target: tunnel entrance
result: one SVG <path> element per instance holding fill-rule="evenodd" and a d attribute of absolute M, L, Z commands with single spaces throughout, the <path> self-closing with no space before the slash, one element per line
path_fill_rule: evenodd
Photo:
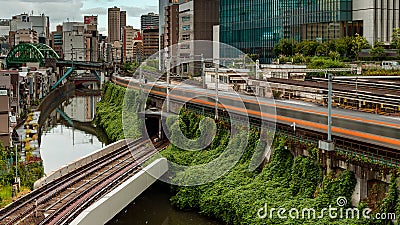
<path fill-rule="evenodd" d="M 162 137 L 161 137 L 159 133 L 160 133 L 160 119 L 159 117 L 151 116 L 147 116 L 145 119 L 145 123 L 148 137 L 152 140 L 157 139 L 161 140 Z"/>
<path fill-rule="evenodd" d="M 139 113 L 139 117 L 145 120 L 144 126 L 142 128 L 142 135 L 144 138 L 148 138 L 155 142 L 161 141 L 167 139 L 166 133 L 165 135 L 161 120 L 165 121 L 168 116 L 172 114 L 170 113 L 169 113 L 158 111 L 151 110 L 147 110 L 144 112 Z"/>

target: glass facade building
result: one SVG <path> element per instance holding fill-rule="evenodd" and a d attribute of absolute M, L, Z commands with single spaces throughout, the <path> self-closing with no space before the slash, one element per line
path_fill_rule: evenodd
<path fill-rule="evenodd" d="M 220 41 L 238 48 L 246 53 L 258 54 L 262 63 L 270 62 L 274 58 L 272 50 L 275 44 L 282 38 L 292 38 L 298 41 L 303 40 L 309 40 L 324 41 L 345 36 L 350 36 L 356 33 L 363 35 L 362 21 L 352 21 L 352 0 L 250 0 L 220 0 Z"/>

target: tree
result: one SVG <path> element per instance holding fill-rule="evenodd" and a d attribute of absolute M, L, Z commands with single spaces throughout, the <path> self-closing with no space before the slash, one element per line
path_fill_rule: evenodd
<path fill-rule="evenodd" d="M 359 54 L 362 49 L 369 48 L 369 45 L 367 41 L 364 37 L 359 35 L 360 34 L 356 34 L 352 41 L 352 49 L 351 49 L 354 56 L 355 56 L 357 61 L 358 61 L 359 57 Z"/>
<path fill-rule="evenodd" d="M 296 50 L 297 53 L 300 53 L 306 56 L 314 56 L 316 55 L 316 51 L 319 44 L 318 42 L 314 41 L 303 41 L 299 43 L 298 43 L 295 50 Z"/>
<path fill-rule="evenodd" d="M 253 62 L 257 62 L 255 61 L 259 59 L 259 55 L 257 54 L 246 54 L 246 57 L 249 57 Z"/>
<path fill-rule="evenodd" d="M 277 56 L 282 55 L 287 56 L 291 56 L 295 54 L 295 50 L 297 43 L 298 42 L 293 39 L 280 39 L 278 43 L 274 46 L 273 50 L 275 55 Z"/>
<path fill-rule="evenodd" d="M 340 54 L 336 51 L 330 51 L 329 53 L 329 57 L 333 60 L 339 60 L 340 58 Z"/>
<path fill-rule="evenodd" d="M 327 53 L 327 49 L 328 49 L 327 45 L 323 44 L 319 44 L 317 48 L 316 49 L 316 55 L 321 56 L 328 54 Z"/>
<path fill-rule="evenodd" d="M 392 48 L 396 49 L 400 49 L 400 28 L 395 28 L 394 30 L 393 28 L 392 40 L 391 44 Z"/>
<path fill-rule="evenodd" d="M 376 41 L 373 47 L 370 51 L 370 56 L 374 58 L 383 58 L 385 55 L 384 46 L 383 48 L 384 43 L 379 41 Z"/>

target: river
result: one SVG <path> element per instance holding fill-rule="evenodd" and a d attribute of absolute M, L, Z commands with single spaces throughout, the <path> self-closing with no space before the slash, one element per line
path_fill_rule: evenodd
<path fill-rule="evenodd" d="M 44 169 L 46 174 L 63 166 L 77 159 L 93 152 L 105 146 L 95 134 L 86 132 L 94 129 L 89 129 L 95 114 L 96 103 L 101 97 L 89 96 L 84 97 L 74 97 L 63 103 L 52 113 L 43 125 L 40 146 L 40 155 L 43 160 Z M 169 202 L 169 198 L 171 197 L 169 185 L 158 182 L 136 199 L 119 214 L 108 223 L 110 225 L 117 224 L 136 225 L 134 224 L 171 225 L 185 225 L 189 224 L 204 225 L 217 225 L 221 224 L 210 219 L 193 212 L 180 211 L 174 208 Z M 69 124 L 63 115 L 65 115 L 74 122 L 75 128 Z"/>
<path fill-rule="evenodd" d="M 221 224 L 197 213 L 189 211 L 182 211 L 177 209 L 170 204 L 169 200 L 171 196 L 170 191 L 170 186 L 160 181 L 154 184 L 136 199 L 114 218 L 105 225 L 180 225 L 219 225 Z"/>

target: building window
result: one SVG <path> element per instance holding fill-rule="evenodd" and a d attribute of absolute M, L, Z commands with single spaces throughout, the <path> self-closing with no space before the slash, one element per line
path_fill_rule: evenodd
<path fill-rule="evenodd" d="M 190 40 L 190 34 L 185 34 L 183 35 L 182 36 L 182 40 Z"/>
<path fill-rule="evenodd" d="M 189 31 L 190 29 L 190 25 L 184 25 L 183 27 L 182 25 L 182 30 L 185 31 Z"/>
<path fill-rule="evenodd" d="M 190 16 L 183 16 L 182 18 L 182 22 L 186 22 L 190 21 Z"/>

